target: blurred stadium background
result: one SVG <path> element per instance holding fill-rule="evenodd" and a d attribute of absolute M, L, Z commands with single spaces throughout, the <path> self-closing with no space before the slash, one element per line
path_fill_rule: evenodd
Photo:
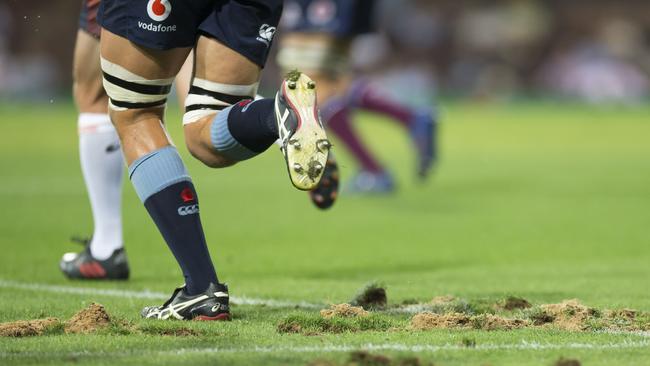
<path fill-rule="evenodd" d="M 355 46 L 354 59 L 356 66 L 368 73 L 377 75 L 406 99 L 424 101 L 432 99 L 434 94 L 485 99 L 510 99 L 523 96 L 567 97 L 590 102 L 638 103 L 646 100 L 650 91 L 650 3 L 646 0 L 574 0 L 570 1 L 506 0 L 479 1 L 459 0 L 391 0 L 382 2 L 377 15 L 381 34 L 361 38 Z M 20 99 L 50 101 L 69 95 L 71 61 L 79 2 L 66 0 L 35 1 L 1 0 L 0 5 L 0 98 L 5 99 Z M 269 69 L 276 69 L 272 60 Z M 268 72 L 266 78 L 278 73 Z"/>

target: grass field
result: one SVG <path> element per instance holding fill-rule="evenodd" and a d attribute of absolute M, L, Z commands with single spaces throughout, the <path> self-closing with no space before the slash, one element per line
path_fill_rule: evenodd
<path fill-rule="evenodd" d="M 201 198 L 203 223 L 220 278 L 229 283 L 232 297 L 323 305 L 349 301 L 361 286 L 375 280 L 386 284 L 390 304 L 411 300 L 426 302 L 435 296 L 449 294 L 474 301 L 496 301 L 508 295 L 521 296 L 536 304 L 575 298 L 600 309 L 628 307 L 650 312 L 650 108 L 615 109 L 553 104 L 475 105 L 451 103 L 443 106 L 442 155 L 438 171 L 428 184 L 418 184 L 413 178 L 413 158 L 404 134 L 395 126 L 368 115 L 362 115 L 359 126 L 398 178 L 400 193 L 389 197 L 354 197 L 343 195 L 332 211 L 320 212 L 312 207 L 305 194 L 291 188 L 279 153 L 273 149 L 259 158 L 226 170 L 210 170 L 186 158 Z M 144 322 L 138 319 L 140 307 L 160 303 L 182 279 L 171 255 L 129 185 L 124 190 L 125 241 L 132 268 L 132 279 L 125 283 L 67 281 L 57 269 L 61 253 L 79 248 L 66 242 L 71 234 L 91 234 L 92 222 L 78 162 L 74 108 L 65 102 L 41 106 L 0 105 L 0 197 L 3 207 L 0 211 L 0 322 L 51 316 L 66 319 L 91 302 L 101 302 L 112 316 L 149 331 L 134 332 L 107 330 L 89 336 L 53 334 L 38 337 L 0 338 L 0 365 L 27 364 L 209 364 L 306 364 L 314 360 L 347 361 L 350 351 L 364 349 L 396 359 L 412 356 L 440 365 L 552 365 L 561 357 L 580 359 L 584 365 L 650 365 L 649 333 L 572 332 L 540 328 L 505 331 L 456 330 L 411 331 L 408 314 L 379 314 L 391 325 L 385 330 L 334 333 L 279 334 L 277 324 L 289 316 L 315 317 L 319 309 L 261 305 L 235 305 L 233 322 L 212 324 Z M 177 111 L 171 111 L 170 130 L 185 157 Z M 354 173 L 354 165 L 343 150 L 339 152 L 343 177 Z M 195 333 L 189 336 L 157 335 L 181 327 Z"/>

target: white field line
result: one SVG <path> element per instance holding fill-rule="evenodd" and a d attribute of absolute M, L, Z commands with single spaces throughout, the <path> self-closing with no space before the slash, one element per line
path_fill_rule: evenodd
<path fill-rule="evenodd" d="M 418 345 L 412 345 L 395 343 L 377 344 L 370 343 L 356 346 L 348 345 L 300 346 L 276 346 L 236 348 L 183 348 L 175 350 L 157 351 L 119 352 L 74 352 L 70 353 L 60 352 L 49 353 L 29 352 L 14 353 L 0 352 L 0 359 L 5 358 L 54 357 L 68 356 L 83 357 L 134 357 L 202 355 L 219 354 L 268 354 L 277 353 L 288 354 L 321 353 L 344 353 L 362 350 L 371 352 L 382 351 L 391 351 L 419 353 L 458 352 L 489 351 L 513 351 L 530 350 L 534 351 L 551 350 L 612 350 L 646 348 L 650 347 L 650 342 L 646 340 L 640 341 L 631 341 L 627 340 L 616 343 L 573 343 L 561 344 L 530 342 L 524 341 L 512 344 L 483 344 L 472 347 L 468 347 L 456 344 L 450 344 L 434 345 L 430 344 Z"/>
<path fill-rule="evenodd" d="M 0 279 L 0 288 L 47 292 L 61 294 L 69 294 L 87 296 L 102 296 L 123 298 L 138 299 L 167 300 L 170 295 L 158 292 L 153 292 L 148 290 L 140 291 L 112 289 L 104 289 L 85 287 L 79 287 L 30 283 L 11 281 Z M 302 301 L 296 302 L 280 300 L 251 298 L 244 296 L 240 297 L 230 296 L 231 303 L 237 305 L 252 305 L 265 306 L 273 308 L 308 308 L 319 309 L 325 306 L 317 304 Z"/>
<path fill-rule="evenodd" d="M 358 350 L 373 351 L 394 351 L 420 353 L 434 353 L 443 351 L 504 350 L 544 350 L 567 349 L 588 349 L 597 350 L 616 349 L 645 348 L 650 346 L 650 341 L 645 340 L 641 341 L 626 341 L 615 343 L 594 344 L 590 343 L 575 343 L 559 344 L 528 342 L 524 341 L 514 344 L 485 344 L 468 347 L 456 344 L 430 345 L 432 344 L 420 345 L 394 344 L 365 344 L 357 346 L 345 345 L 305 346 L 288 346 L 236 348 L 183 349 L 157 352 L 157 354 L 181 355 L 188 354 L 233 353 L 328 353 L 352 352 Z"/>

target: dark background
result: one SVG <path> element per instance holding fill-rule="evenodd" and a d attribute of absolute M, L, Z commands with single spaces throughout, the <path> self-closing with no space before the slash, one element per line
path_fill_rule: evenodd
<path fill-rule="evenodd" d="M 646 100 L 649 92 L 650 58 L 650 0 L 601 0 L 539 1 L 531 0 L 497 1 L 412 1 L 386 0 L 377 15 L 381 35 L 366 37 L 358 43 L 353 56 L 357 68 L 384 79 L 395 70 L 411 70 L 415 76 L 426 75 L 428 87 L 444 94 L 476 98 L 511 98 L 523 95 L 567 96 L 592 102 L 635 103 Z M 0 0 L 0 98 L 47 99 L 69 95 L 71 60 L 79 9 L 79 0 Z M 275 69 L 270 59 L 269 70 Z"/>

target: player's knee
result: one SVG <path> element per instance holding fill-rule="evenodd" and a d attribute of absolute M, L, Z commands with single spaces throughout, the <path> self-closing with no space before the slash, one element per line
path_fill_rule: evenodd
<path fill-rule="evenodd" d="M 198 78 L 193 78 L 185 104 L 185 113 L 183 117 L 183 123 L 185 126 L 201 121 L 207 117 L 211 117 L 228 107 L 236 103 L 246 100 L 254 99 L 258 89 L 259 83 L 255 83 L 248 85 L 235 85 L 218 83 Z"/>
<path fill-rule="evenodd" d="M 129 71 L 121 66 L 102 58 L 101 63 L 103 74 L 103 86 L 109 99 L 109 108 L 112 112 L 121 112 L 135 110 L 143 111 L 154 109 L 161 109 L 166 105 L 167 97 L 171 89 L 173 78 L 152 80 L 144 78 Z"/>
<path fill-rule="evenodd" d="M 188 150 L 192 156 L 210 168 L 223 168 L 231 166 L 237 163 L 237 161 L 227 157 L 215 150 L 210 146 L 200 141 L 200 139 L 192 134 L 185 132 L 185 141 Z"/>
<path fill-rule="evenodd" d="M 222 141 L 225 131 L 220 130 L 214 122 L 221 111 L 236 103 L 246 100 L 254 99 L 257 92 L 258 83 L 247 85 L 235 85 L 218 83 L 198 78 L 193 78 L 185 104 L 185 113 L 183 119 L 187 148 L 193 156 L 208 166 L 214 168 L 221 168 L 231 166 L 245 159 L 239 155 L 236 148 Z"/>
<path fill-rule="evenodd" d="M 78 108 L 81 113 L 106 113 L 108 106 L 108 97 L 103 89 L 101 79 L 89 80 L 79 79 L 75 78 L 73 82 L 73 97 Z"/>

